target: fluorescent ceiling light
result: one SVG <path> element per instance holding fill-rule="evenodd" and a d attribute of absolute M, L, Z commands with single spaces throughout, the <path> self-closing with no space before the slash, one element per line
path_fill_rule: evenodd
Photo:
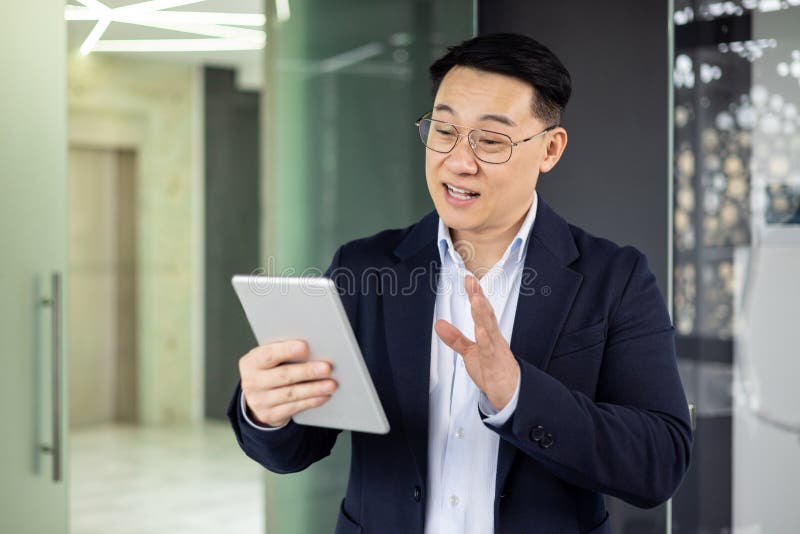
<path fill-rule="evenodd" d="M 77 0 L 87 8 L 101 13 L 110 11 L 111 9 L 103 4 L 98 0 Z"/>
<path fill-rule="evenodd" d="M 210 37 L 215 37 L 248 40 L 256 42 L 264 42 L 264 31 L 212 24 L 189 24 L 185 23 L 151 22 L 144 22 L 134 19 L 129 20 L 125 20 L 126 23 L 173 31 L 193 34 Z"/>
<path fill-rule="evenodd" d="M 266 18 L 263 14 L 233 13 L 210 12 L 173 11 L 162 11 L 155 13 L 151 13 L 131 15 L 124 17 L 128 20 L 155 21 L 161 21 L 175 23 L 208 24 L 261 27 L 265 24 Z"/>
<path fill-rule="evenodd" d="M 108 18 L 101 18 L 81 45 L 80 50 L 81 54 L 86 55 L 90 53 L 97 43 L 111 22 Z"/>
<path fill-rule="evenodd" d="M 277 19 L 279 22 L 283 22 L 288 21 L 291 15 L 289 4 L 289 0 L 275 0 L 275 3 Z"/>
<path fill-rule="evenodd" d="M 240 26 L 262 27 L 266 23 L 266 18 L 263 14 L 181 11 L 160 11 L 153 13 L 137 13 L 126 15 L 113 14 L 113 20 L 120 21 L 135 21 L 144 23 L 155 22 L 199 24 L 210 24 Z M 65 12 L 65 20 L 72 21 L 85 20 L 83 21 L 98 20 L 98 16 L 94 10 L 79 6 L 67 5 Z"/>
<path fill-rule="evenodd" d="M 212 51 L 258 50 L 264 47 L 263 43 L 233 39 L 216 38 L 210 39 L 199 39 L 147 39 L 103 40 L 97 43 L 94 51 L 103 52 L 179 52 Z"/>
<path fill-rule="evenodd" d="M 180 6 L 200 3 L 205 0 L 147 0 L 149 1 L 140 2 L 116 8 L 115 11 L 122 13 L 129 14 L 147 12 L 152 12 L 169 9 Z"/>
<path fill-rule="evenodd" d="M 263 48 L 266 34 L 261 30 L 241 28 L 236 26 L 264 27 L 265 19 L 263 14 L 204 12 L 182 11 L 162 11 L 169 8 L 198 3 L 205 0 L 150 0 L 116 8 L 110 8 L 98 0 L 77 0 L 84 6 L 66 5 L 65 20 L 75 20 L 98 21 L 79 49 L 84 56 L 93 51 L 114 52 L 129 51 L 181 51 L 254 50 Z M 100 40 L 111 22 L 118 22 L 193 34 L 216 39 L 206 39 Z M 284 0 L 286 9 L 288 13 L 288 0 Z"/>

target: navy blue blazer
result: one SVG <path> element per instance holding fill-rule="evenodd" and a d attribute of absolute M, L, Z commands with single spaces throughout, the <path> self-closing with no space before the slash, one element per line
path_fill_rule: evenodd
<path fill-rule="evenodd" d="M 602 494 L 614 495 L 638 507 L 653 507 L 667 500 L 678 487 L 688 467 L 692 438 L 688 409 L 676 364 L 673 329 L 665 304 L 643 254 L 631 247 L 621 247 L 568 224 L 541 200 L 531 233 L 510 346 L 521 367 L 521 384 L 516 413 L 496 431 L 500 437 L 494 505 L 495 533 L 609 534 L 611 529 Z M 430 352 L 437 272 L 440 264 L 436 241 L 438 217 L 434 211 L 409 228 L 388 231 L 342 245 L 327 273 L 334 279 L 392 429 L 386 436 L 352 432 L 350 476 L 335 533 L 419 533 L 423 532 L 426 494 Z M 250 428 L 240 415 L 238 386 L 227 411 L 240 446 L 248 456 L 276 474 L 300 471 L 329 454 L 340 431 L 296 424 L 269 433 Z"/>

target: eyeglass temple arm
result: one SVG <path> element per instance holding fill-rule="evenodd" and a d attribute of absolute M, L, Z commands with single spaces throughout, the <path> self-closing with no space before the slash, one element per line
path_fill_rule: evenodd
<path fill-rule="evenodd" d="M 517 146 L 522 143 L 524 143 L 542 135 L 543 135 L 552 130 L 560 126 L 558 125 L 553 125 L 549 127 L 548 127 L 542 131 L 528 138 L 519 141 L 513 142 L 512 141 L 512 146 Z"/>

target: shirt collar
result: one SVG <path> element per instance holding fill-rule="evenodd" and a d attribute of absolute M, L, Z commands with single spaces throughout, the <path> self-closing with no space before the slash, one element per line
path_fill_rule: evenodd
<path fill-rule="evenodd" d="M 517 262 L 521 262 L 527 249 L 527 244 L 531 229 L 535 221 L 538 204 L 538 194 L 534 191 L 533 201 L 530 208 L 527 213 L 522 225 L 514 238 L 504 253 L 499 263 L 503 265 L 510 256 Z M 453 261 L 456 265 L 460 265 L 464 262 L 456 252 L 451 239 L 449 229 L 445 224 L 443 220 L 439 216 L 437 239 L 438 248 L 441 262 L 444 263 L 446 255 Z"/>

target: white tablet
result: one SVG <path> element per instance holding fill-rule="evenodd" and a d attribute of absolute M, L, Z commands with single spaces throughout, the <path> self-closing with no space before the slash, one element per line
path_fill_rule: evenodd
<path fill-rule="evenodd" d="M 332 378 L 336 380 L 339 386 L 326 403 L 295 415 L 292 420 L 300 424 L 382 434 L 388 433 L 390 427 L 338 294 L 332 280 L 325 278 L 297 277 L 275 277 L 248 275 L 235 275 L 231 280 L 259 345 L 281 340 L 302 339 L 308 343 L 310 359 L 322 359 L 332 363 Z"/>

